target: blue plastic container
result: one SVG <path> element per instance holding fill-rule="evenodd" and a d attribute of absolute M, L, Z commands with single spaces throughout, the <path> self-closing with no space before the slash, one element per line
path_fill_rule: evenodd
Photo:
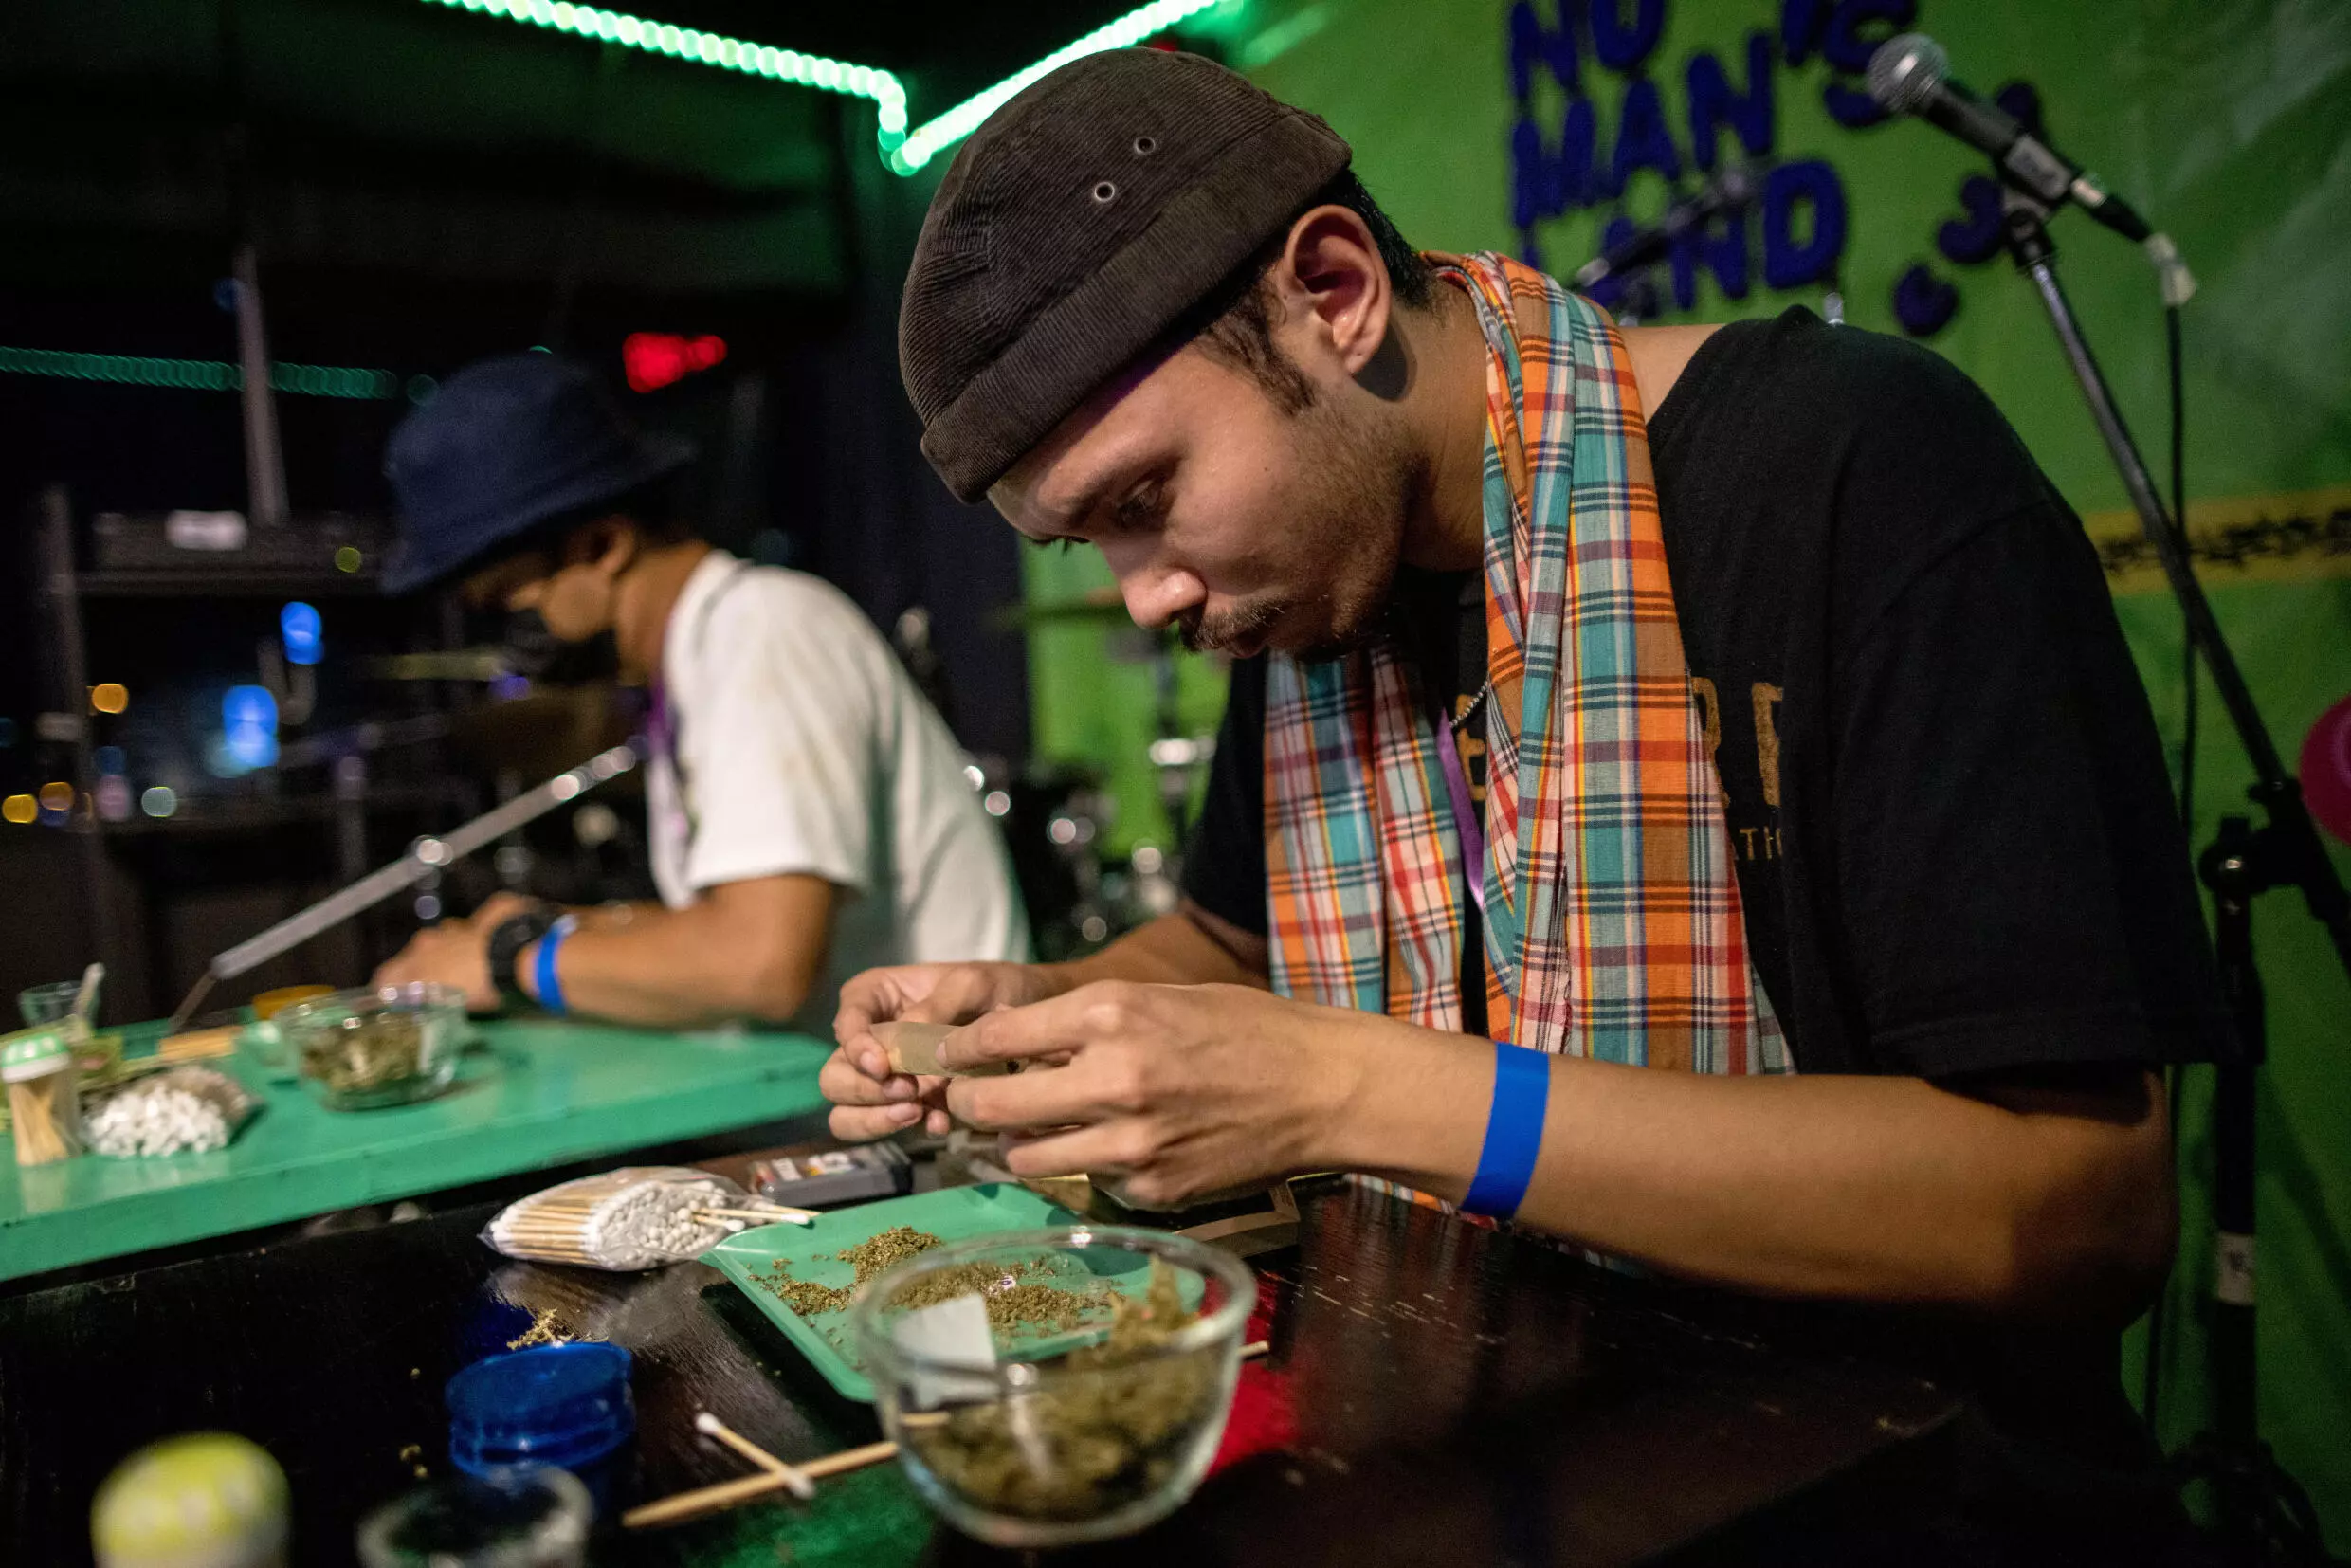
<path fill-rule="evenodd" d="M 629 1380 L 631 1358 L 626 1348 L 599 1341 L 529 1348 L 492 1356 L 461 1370 L 445 1387 L 445 1399 L 449 1414 L 449 1456 L 454 1468 L 476 1477 L 517 1466 L 554 1465 L 578 1475 L 603 1507 L 619 1459 L 635 1432 L 635 1418 Z"/>

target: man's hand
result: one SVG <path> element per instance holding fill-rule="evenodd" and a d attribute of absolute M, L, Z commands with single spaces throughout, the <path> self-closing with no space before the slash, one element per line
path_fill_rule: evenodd
<path fill-rule="evenodd" d="M 820 1088 L 836 1104 L 828 1123 L 834 1137 L 860 1142 L 904 1130 L 924 1120 L 934 1133 L 945 1133 L 950 1123 L 943 1103 L 944 1079 L 892 1074 L 884 1049 L 871 1032 L 873 1025 L 892 1019 L 961 1024 L 994 1008 L 1021 1006 L 1057 994 L 1066 984 L 1048 967 L 997 961 L 905 965 L 868 970 L 851 978 L 842 989 L 834 1027 L 839 1047 L 820 1073 Z"/>
<path fill-rule="evenodd" d="M 501 889 L 492 895 L 477 907 L 469 921 L 481 935 L 484 943 L 500 924 L 512 918 L 543 908 L 549 909 L 551 913 L 561 912 L 550 904 L 509 890 Z"/>
<path fill-rule="evenodd" d="M 1115 1174 L 1131 1200 L 1143 1207 L 1171 1207 L 1326 1164 L 1330 1151 L 1321 1132 L 1347 1115 L 1351 1093 L 1377 1043 L 1363 1015 L 1290 1001 L 1244 985 L 1161 985 L 1115 981 L 1087 985 L 1042 1002 L 990 1013 L 944 1043 L 941 1060 L 955 1067 L 1018 1061 L 1030 1069 L 1009 1077 L 950 1079 L 944 1100 L 954 1118 L 975 1128 L 1006 1132 L 1006 1166 L 1024 1176 Z"/>
<path fill-rule="evenodd" d="M 485 953 L 487 934 L 496 924 L 452 919 L 418 931 L 404 949 L 377 969 L 370 984 L 379 987 L 424 981 L 450 985 L 464 992 L 468 1011 L 478 1013 L 497 1012 L 501 1001 L 491 981 Z"/>

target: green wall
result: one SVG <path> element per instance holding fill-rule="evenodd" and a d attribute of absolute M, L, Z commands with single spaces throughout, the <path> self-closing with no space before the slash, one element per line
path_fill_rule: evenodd
<path fill-rule="evenodd" d="M 2005 0 L 1922 0 L 1917 24 L 1949 46 L 1957 75 L 1987 92 L 2020 75 L 2039 88 L 2050 135 L 2174 235 L 2203 286 L 2184 313 L 2190 522 L 2201 540 L 2215 523 L 2196 503 L 2351 485 L 2351 7 L 2335 0 L 2159 0 L 2089 8 Z M 2270 1005 L 2270 1063 L 2261 1099 L 2261 1400 L 2265 1434 L 2318 1501 L 2338 1551 L 2351 1542 L 2351 988 L 2290 893 L 2264 903 L 2256 926 Z M 1431 248 L 1514 248 L 1508 138 L 1513 119 L 1503 0 L 1249 0 L 1223 40 L 1229 58 L 1277 95 L 1321 113 L 1356 145 L 1358 170 L 1413 242 Z M 1962 269 L 1935 257 L 1934 235 L 1978 160 L 1920 122 L 1841 128 L 1821 106 L 1825 66 L 1775 69 L 1777 157 L 1828 157 L 1844 177 L 1850 228 L 1838 282 L 1850 322 L 1893 331 L 1892 281 L 1921 259 L 1959 286 L 1959 313 L 1930 342 L 1982 383 L 2101 538 L 2129 529 L 2123 493 L 2030 290 L 2002 259 Z M 2316 715 L 2351 688 L 2351 569 L 2339 513 L 2335 552 L 2200 568 L 2270 728 L 2290 758 Z M 1151 702 L 1148 670 L 1105 662 L 1102 632 L 1062 629 L 1034 641 L 1034 710 L 1041 751 L 1107 764 L 1125 808 L 1117 844 L 1163 835 L 1139 760 Z M 2152 275 L 2136 249 L 2070 213 L 2055 224 L 2067 283 L 2130 419 L 2160 472 L 2166 428 L 2161 318 Z M 2208 1075 L 2190 1074 L 2180 1151 L 2184 1221 L 2160 1426 L 2169 1446 L 2199 1430 L 2208 1413 L 2201 1302 L 2210 1274 Z M 1743 86 L 1745 34 L 1778 30 L 1779 0 L 1669 0 L 1666 34 L 1650 63 L 1672 120 L 1682 120 L 1684 61 L 1710 47 Z M 2167 738 L 2178 748 L 2182 714 L 2178 614 L 2143 574 L 2117 580 L 2117 604 Z M 2241 800 L 2249 773 L 2207 690 L 2198 755 L 2197 843 Z M 1065 597 L 1108 581 L 1092 554 L 1032 559 L 1031 599 Z M 1568 270 L 1595 252 L 1599 218 L 1587 212 L 1540 225 L 1537 237 L 1552 268 Z M 1722 319 L 1821 303 L 1822 287 L 1726 301 L 1708 283 L 1690 319 Z M 1187 718 L 1212 723 L 1221 677 L 1203 662 L 1185 662 Z M 1606 146 L 1624 84 L 1586 63 Z M 1626 193 L 1635 215 L 1653 215 L 1666 198 L 1657 175 L 1638 173 Z M 2125 1374 L 2137 1389 L 2144 1330 L 2127 1342 Z M 1540 88 L 1538 118 L 1556 123 L 1557 92 Z M 2351 504 L 2340 492 L 2308 517 Z M 2291 516 L 2282 503 L 2239 514 Z"/>

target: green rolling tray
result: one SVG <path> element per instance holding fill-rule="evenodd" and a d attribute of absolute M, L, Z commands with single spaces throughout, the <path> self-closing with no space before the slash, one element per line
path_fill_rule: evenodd
<path fill-rule="evenodd" d="M 775 1224 L 743 1231 L 702 1254 L 702 1261 L 718 1268 L 786 1335 L 833 1388 L 847 1397 L 870 1403 L 874 1393 L 856 1354 L 846 1309 L 804 1317 L 759 1282 L 773 1264 L 784 1263 L 794 1279 L 842 1288 L 853 1282 L 853 1268 L 833 1256 L 900 1224 L 939 1236 L 944 1244 L 1005 1232 L 1087 1223 L 1081 1216 L 1025 1187 L 1007 1183 L 985 1183 L 887 1199 L 822 1213 L 812 1225 Z"/>

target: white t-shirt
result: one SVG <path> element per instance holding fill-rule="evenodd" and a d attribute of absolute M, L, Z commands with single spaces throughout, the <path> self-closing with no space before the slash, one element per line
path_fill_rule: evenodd
<path fill-rule="evenodd" d="M 682 908 L 713 885 L 784 873 L 820 876 L 839 888 L 824 973 L 793 1024 L 828 1038 L 841 983 L 868 967 L 920 961 L 1029 958 L 1030 940 L 1004 844 L 969 784 L 956 741 L 875 629 L 847 595 L 818 578 L 785 569 L 752 565 L 715 549 L 691 573 L 665 627 L 663 675 L 676 759 L 656 753 L 647 780 L 653 871 L 665 903 Z"/>

